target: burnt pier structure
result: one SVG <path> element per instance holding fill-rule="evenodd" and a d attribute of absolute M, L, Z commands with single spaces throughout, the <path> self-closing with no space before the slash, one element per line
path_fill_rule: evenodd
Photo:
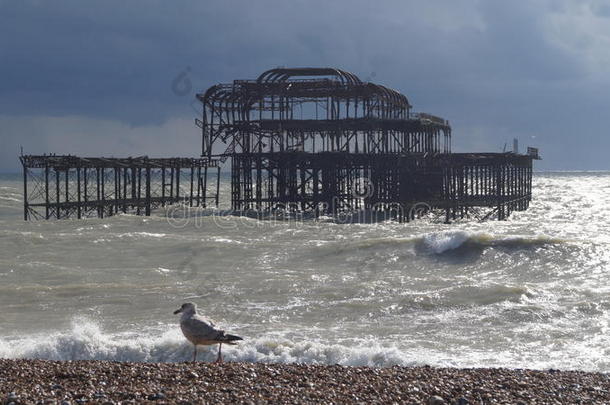
<path fill-rule="evenodd" d="M 447 120 L 431 114 L 413 112 L 410 102 L 403 94 L 381 85 L 362 81 L 352 73 L 332 68 L 279 68 L 265 71 L 255 80 L 236 80 L 231 83 L 215 85 L 197 96 L 203 106 L 202 119 L 195 122 L 202 130 L 202 157 L 231 160 L 231 204 L 234 211 L 240 213 L 285 211 L 335 215 L 363 210 L 389 212 L 405 222 L 414 219 L 422 208 L 443 212 L 447 221 L 465 216 L 474 208 L 491 208 L 484 218 L 495 216 L 502 221 L 513 211 L 527 209 L 531 199 L 532 161 L 538 157 L 536 148 L 528 148 L 528 154 L 506 153 L 451 153 L 451 128 Z M 224 143 L 224 153 L 216 154 L 215 144 Z"/>
<path fill-rule="evenodd" d="M 197 96 L 202 105 L 202 116 L 194 121 L 203 133 L 200 158 L 161 158 L 135 157 L 123 158 L 79 157 L 67 155 L 22 155 L 24 202 L 24 219 L 53 219 L 103 217 L 124 213 L 150 215 L 154 209 L 178 203 L 191 207 L 219 206 L 220 166 L 230 160 L 232 213 L 245 215 L 304 214 L 309 216 L 371 214 L 368 218 L 389 217 L 408 222 L 429 211 L 443 216 L 446 222 L 474 214 L 481 219 L 505 219 L 514 211 L 526 210 L 532 198 L 532 161 L 539 158 L 537 149 L 528 147 L 526 155 L 514 152 L 496 153 L 452 153 L 452 132 L 448 121 L 436 115 L 414 111 L 406 96 L 383 85 L 362 81 L 354 74 L 334 68 L 276 68 L 264 72 L 256 80 L 241 80 L 215 85 Z"/>

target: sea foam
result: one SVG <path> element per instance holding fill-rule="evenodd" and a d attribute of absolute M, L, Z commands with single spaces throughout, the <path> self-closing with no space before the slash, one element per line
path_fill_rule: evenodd
<path fill-rule="evenodd" d="M 81 320 L 68 331 L 22 338 L 0 339 L 0 358 L 29 358 L 53 360 L 95 360 L 145 362 L 178 362 L 191 360 L 193 346 L 185 340 L 179 329 L 169 325 L 166 330 L 146 336 L 133 333 L 122 333 L 114 334 L 105 332 L 94 322 Z M 296 342 L 280 337 L 273 336 L 248 339 L 236 346 L 222 348 L 226 361 L 322 364 L 337 364 L 357 366 L 376 366 L 409 365 L 415 364 L 409 356 L 395 347 L 376 344 L 368 344 L 361 347 L 337 344 L 325 344 L 307 340 Z M 201 347 L 199 359 L 203 361 L 212 361 L 216 354 L 216 347 Z"/>

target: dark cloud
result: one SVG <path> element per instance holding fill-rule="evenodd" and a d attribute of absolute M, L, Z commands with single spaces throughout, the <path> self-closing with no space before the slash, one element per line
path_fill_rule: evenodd
<path fill-rule="evenodd" d="M 595 47 L 580 48 L 565 41 L 565 25 L 554 26 L 552 17 L 558 15 L 567 20 L 569 29 L 579 30 L 570 20 L 578 10 L 566 1 L 506 2 L 496 0 L 455 2 L 450 0 L 426 1 L 268 1 L 104 1 L 83 3 L 77 0 L 0 2 L 0 78 L 0 113 L 6 126 L 0 129 L 3 144 L 9 145 L 0 153 L 0 170 L 14 168 L 17 143 L 41 147 L 43 138 L 53 145 L 49 133 L 60 133 L 63 121 L 67 131 L 82 130 L 73 117 L 98 125 L 88 131 L 91 136 L 102 136 L 122 154 L 122 133 L 101 133 L 99 126 L 118 132 L 131 129 L 129 137 L 151 128 L 171 128 L 166 122 L 192 119 L 196 113 L 191 106 L 194 93 L 220 81 L 255 77 L 262 71 L 275 66 L 337 66 L 404 92 L 417 110 L 435 113 L 448 118 L 453 123 L 456 148 L 498 150 L 514 136 L 540 147 L 546 158 L 539 168 L 610 168 L 603 154 L 591 152 L 592 145 L 607 149 L 610 144 L 604 133 L 610 79 L 594 74 L 590 64 L 598 61 Z M 596 16 L 603 19 L 609 11 L 602 1 L 580 2 L 584 10 L 579 23 Z M 181 136 L 175 150 L 192 156 L 198 133 L 194 127 L 192 134 Z M 172 82 L 185 71 L 192 87 L 186 94 L 172 90 Z M 595 42 L 597 33 L 589 29 L 578 41 Z M 97 154 L 99 150 L 79 144 L 78 153 Z M 43 136 L 45 120 L 53 119 L 53 129 Z M 19 118 L 37 122 L 36 129 L 20 122 Z M 158 150 L 145 140 L 135 145 Z M 58 147 L 48 151 L 64 152 Z"/>

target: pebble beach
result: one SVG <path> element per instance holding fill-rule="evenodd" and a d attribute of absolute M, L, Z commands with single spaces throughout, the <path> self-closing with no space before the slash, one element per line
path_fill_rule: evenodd
<path fill-rule="evenodd" d="M 80 404 L 84 403 L 109 404 L 145 403 L 166 404 L 256 404 L 263 403 L 286 404 L 352 403 L 371 404 L 571 404 L 602 404 L 610 402 L 610 379 L 608 374 L 575 371 L 502 369 L 467 369 L 423 367 L 395 367 L 379 368 L 326 365 L 242 363 L 138 363 L 95 361 L 76 361 L 18 360 L 0 359 L 0 404 Z"/>

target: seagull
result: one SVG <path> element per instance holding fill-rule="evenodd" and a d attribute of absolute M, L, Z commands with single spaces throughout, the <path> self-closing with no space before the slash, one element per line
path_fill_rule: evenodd
<path fill-rule="evenodd" d="M 235 341 L 244 340 L 240 337 L 235 335 L 226 334 L 223 330 L 216 329 L 214 324 L 210 321 L 197 314 L 197 308 L 195 304 L 190 302 L 183 304 L 178 310 L 174 311 L 174 315 L 181 313 L 180 326 L 184 335 L 194 346 L 193 362 L 196 361 L 197 351 L 197 345 L 210 345 L 219 343 L 218 357 L 216 363 L 222 363 L 221 349 L 223 343 L 231 345 L 236 345 Z"/>

